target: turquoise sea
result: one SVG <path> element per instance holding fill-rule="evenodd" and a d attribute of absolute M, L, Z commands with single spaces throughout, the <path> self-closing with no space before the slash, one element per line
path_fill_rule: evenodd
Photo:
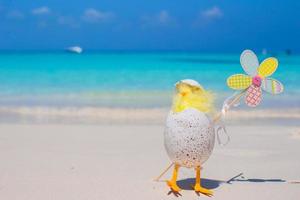
<path fill-rule="evenodd" d="M 27 106 L 53 106 L 57 107 L 72 106 L 119 107 L 169 107 L 174 84 L 178 80 L 189 78 L 197 80 L 206 88 L 215 92 L 219 103 L 234 92 L 226 87 L 226 77 L 236 73 L 244 73 L 239 63 L 239 54 L 206 54 L 193 52 L 92 52 L 86 52 L 79 54 L 72 54 L 64 52 L 0 52 L 0 107 Z M 264 93 L 262 107 L 283 107 L 300 108 L 300 55 L 284 55 L 278 54 L 279 68 L 272 76 L 282 82 L 285 86 L 285 91 L 283 95 L 274 96 Z M 259 55 L 260 60 L 267 56 Z"/>

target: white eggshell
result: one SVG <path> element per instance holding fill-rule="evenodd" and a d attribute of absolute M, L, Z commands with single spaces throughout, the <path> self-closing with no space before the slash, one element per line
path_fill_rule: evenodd
<path fill-rule="evenodd" d="M 201 89 L 201 85 L 196 81 L 192 79 L 186 79 L 178 81 L 175 85 L 178 85 L 180 83 L 184 83 L 188 85 L 196 87 L 200 87 Z"/>
<path fill-rule="evenodd" d="M 178 113 L 170 112 L 167 118 L 166 126 L 164 136 L 164 141 L 166 150 L 168 155 L 173 162 L 185 167 L 196 167 L 201 165 L 208 159 L 212 152 L 214 146 L 215 140 L 215 135 L 214 128 L 211 122 L 205 113 L 204 113 L 192 108 L 190 108 Z"/>

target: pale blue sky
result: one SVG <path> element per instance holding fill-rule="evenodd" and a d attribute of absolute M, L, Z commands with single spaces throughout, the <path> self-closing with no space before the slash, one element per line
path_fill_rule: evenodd
<path fill-rule="evenodd" d="M 196 50 L 210 52 L 239 52 L 243 49 L 248 48 L 260 51 L 264 48 L 274 51 L 281 51 L 288 49 L 300 52 L 300 1 L 284 0 L 273 1 L 269 0 L 262 1 L 256 0 L 235 1 L 231 0 L 157 0 L 146 1 L 136 0 L 87 0 L 83 1 L 75 0 L 69 1 L 53 0 L 49 1 L 45 0 L 34 1 L 30 0 L 0 0 L 0 49 L 44 49 L 61 49 L 74 45 L 79 45 L 86 49 L 113 50 Z"/>

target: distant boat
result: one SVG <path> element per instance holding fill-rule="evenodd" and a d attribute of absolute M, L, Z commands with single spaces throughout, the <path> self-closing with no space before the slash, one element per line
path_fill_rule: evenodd
<path fill-rule="evenodd" d="M 75 53 L 79 54 L 82 53 L 83 49 L 81 47 L 77 46 L 74 46 L 70 47 L 66 49 L 68 52 Z"/>
<path fill-rule="evenodd" d="M 264 55 L 267 55 L 268 54 L 267 49 L 264 48 L 262 51 L 263 56 Z"/>
<path fill-rule="evenodd" d="M 292 50 L 290 49 L 286 49 L 285 52 L 286 55 L 291 55 L 292 54 Z"/>

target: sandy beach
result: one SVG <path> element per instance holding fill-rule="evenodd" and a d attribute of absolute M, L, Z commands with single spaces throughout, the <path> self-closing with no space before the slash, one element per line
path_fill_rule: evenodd
<path fill-rule="evenodd" d="M 169 190 L 164 182 L 154 182 L 153 178 L 159 174 L 169 163 L 163 144 L 163 124 L 142 124 L 129 125 L 115 123 L 115 124 L 84 125 L 42 124 L 0 124 L 0 155 L 2 161 L 0 167 L 0 199 L 12 200 L 27 199 L 33 200 L 38 199 L 48 200 L 79 199 L 111 199 L 178 199 L 172 194 L 168 194 Z M 204 166 L 202 184 L 214 190 L 214 196 L 210 199 L 284 199 L 297 200 L 300 195 L 300 185 L 289 182 L 300 179 L 300 161 L 299 157 L 300 147 L 300 126 L 280 126 L 272 125 L 258 126 L 236 125 L 228 125 L 228 132 L 231 138 L 230 143 L 224 147 L 217 144 L 213 154 Z M 209 199 L 202 194 L 199 198 L 189 186 L 194 180 L 194 170 L 182 169 L 180 173 L 179 183 L 183 190 L 179 199 Z M 164 180 L 169 177 L 169 173 L 161 179 Z"/>

